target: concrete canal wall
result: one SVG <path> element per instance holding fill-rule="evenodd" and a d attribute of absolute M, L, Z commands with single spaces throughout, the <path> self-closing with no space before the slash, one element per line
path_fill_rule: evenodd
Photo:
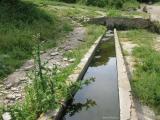
<path fill-rule="evenodd" d="M 131 92 L 131 88 L 129 79 L 127 74 L 127 70 L 125 64 L 124 58 L 122 52 L 121 46 L 119 41 L 116 29 L 114 29 L 115 43 L 116 54 L 117 62 L 118 81 L 119 96 L 120 108 L 120 120 L 138 120 L 135 109 L 134 110 L 134 105 Z"/>
<path fill-rule="evenodd" d="M 88 23 L 94 24 L 98 24 L 107 26 L 107 28 L 112 29 L 116 28 L 118 30 L 124 30 L 131 29 L 140 28 L 144 29 L 149 28 L 151 23 L 149 19 L 135 18 L 131 18 L 115 17 L 101 17 L 99 18 L 94 18 L 89 20 Z"/>
<path fill-rule="evenodd" d="M 120 44 L 117 33 L 116 29 L 114 29 L 115 46 L 117 62 L 118 81 L 118 86 L 120 109 L 120 120 L 138 120 L 136 113 L 133 109 L 134 104 L 133 103 L 131 92 L 131 88 L 129 79 L 127 75 L 127 72 L 123 56 Z M 90 62 L 91 61 L 96 49 L 103 37 L 103 35 L 99 37 L 91 47 L 88 52 L 84 55 L 84 57 L 78 65 L 73 72 L 73 74 L 69 76 L 68 81 L 72 80 L 72 82 L 76 82 L 76 81 L 81 79 L 86 71 Z M 67 106 L 67 101 L 68 103 L 67 99 L 64 103 L 64 105 L 60 108 L 54 111 L 49 111 L 41 116 L 38 120 L 50 120 L 48 119 L 54 120 L 58 120 L 61 118 L 62 114 L 66 108 Z"/>
<path fill-rule="evenodd" d="M 105 25 L 108 29 L 112 29 L 116 28 L 118 30 L 123 30 L 138 29 L 146 29 L 152 32 L 159 33 L 160 33 L 160 21 L 153 20 L 151 16 L 149 19 L 137 18 L 131 18 L 115 17 L 100 17 L 98 18 L 93 18 L 88 21 L 88 23 L 92 24 Z"/>

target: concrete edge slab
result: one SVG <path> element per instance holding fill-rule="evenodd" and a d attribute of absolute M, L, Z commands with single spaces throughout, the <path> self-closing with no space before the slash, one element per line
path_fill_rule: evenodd
<path fill-rule="evenodd" d="M 133 108 L 133 102 L 131 93 L 131 89 L 130 82 L 128 77 L 126 68 L 123 55 L 122 52 L 122 51 L 118 37 L 116 29 L 114 29 L 115 44 L 116 52 L 117 64 L 118 80 L 119 97 L 120 107 L 120 120 L 138 120 L 137 116 L 135 115 L 134 116 L 134 117 L 133 119 L 133 115 L 132 111 L 133 112 L 135 113 L 133 114 L 136 114 L 135 111 L 133 111 L 132 106 Z"/>
<path fill-rule="evenodd" d="M 81 61 L 77 66 L 73 72 L 74 73 L 70 75 L 67 80 L 68 80 L 68 82 L 70 81 L 75 82 L 81 79 L 86 70 L 89 65 L 90 61 L 91 61 L 96 49 L 98 46 L 100 42 L 104 35 L 104 34 L 99 37 L 98 38 L 91 47 L 81 60 Z M 59 109 L 53 111 L 53 110 L 48 111 L 48 112 L 41 115 L 38 119 L 39 120 L 58 120 L 62 114 L 62 113 L 64 110 L 66 106 L 61 106 Z M 68 104 L 67 103 L 67 99 L 64 103 L 64 105 Z"/>

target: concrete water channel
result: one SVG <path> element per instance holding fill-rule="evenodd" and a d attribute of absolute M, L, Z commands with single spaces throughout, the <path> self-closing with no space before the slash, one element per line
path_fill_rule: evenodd
<path fill-rule="evenodd" d="M 128 77 L 124 57 L 123 59 L 122 49 L 118 37 L 116 29 L 120 30 L 137 29 L 146 29 L 152 32 L 160 33 L 160 26 L 157 26 L 156 22 L 147 19 L 135 18 L 137 19 L 129 18 L 111 18 L 103 17 L 101 18 L 95 18 L 91 19 L 88 23 L 93 24 L 103 25 L 107 26 L 107 28 L 111 29 L 116 28 L 112 34 L 108 32 L 107 34 L 99 37 L 84 56 L 73 72 L 68 78 L 69 81 L 75 82 L 79 80 L 83 80 L 84 81 L 93 77 L 95 78 L 95 82 L 93 82 L 87 86 L 84 87 L 80 90 L 75 93 L 73 93 L 75 97 L 71 100 L 66 100 L 60 108 L 55 111 L 51 111 L 42 116 L 43 119 L 38 120 L 42 120 L 50 118 L 56 120 L 138 120 L 140 116 L 137 116 L 136 105 L 135 107 L 135 102 L 132 96 L 130 82 Z M 142 107 L 144 106 L 139 106 Z"/>
<path fill-rule="evenodd" d="M 120 115 L 119 94 L 118 90 L 117 71 L 117 66 L 116 57 L 115 46 L 114 35 L 111 33 L 106 33 L 102 39 L 96 50 L 96 51 L 84 75 L 82 80 L 86 80 L 92 78 L 94 78 L 94 82 L 86 86 L 85 86 L 76 93 L 74 97 L 73 102 L 69 105 L 63 118 L 63 120 L 118 120 L 120 119 Z"/>

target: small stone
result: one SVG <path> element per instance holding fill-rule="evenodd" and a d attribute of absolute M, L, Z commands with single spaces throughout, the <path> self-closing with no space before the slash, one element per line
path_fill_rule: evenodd
<path fill-rule="evenodd" d="M 21 98 L 23 96 L 21 94 L 17 94 L 14 96 Z"/>
<path fill-rule="evenodd" d="M 4 87 L 4 86 L 0 84 L 0 88 Z"/>
<path fill-rule="evenodd" d="M 63 49 L 66 51 L 71 50 L 71 48 L 72 47 L 68 46 Z"/>
<path fill-rule="evenodd" d="M 57 52 L 59 48 L 57 47 L 58 48 L 55 48 L 56 53 Z"/>
<path fill-rule="evenodd" d="M 66 62 L 65 66 L 69 66 L 68 62 L 67 64 Z"/>
<path fill-rule="evenodd" d="M 101 40 L 104 41 L 106 41 L 110 39 L 111 38 L 107 37 L 109 38 L 105 37 Z"/>
<path fill-rule="evenodd" d="M 25 81 L 29 78 L 27 77 L 22 77 L 18 79 L 21 81 Z"/>
<path fill-rule="evenodd" d="M 0 93 L 4 94 L 8 94 L 8 92 L 6 91 L 0 91 Z"/>
<path fill-rule="evenodd" d="M 4 100 L 4 104 L 8 104 L 10 102 L 8 100 Z"/>
<path fill-rule="evenodd" d="M 51 70 L 55 67 L 53 65 L 49 65 L 47 68 Z"/>
<path fill-rule="evenodd" d="M 55 56 L 59 54 L 58 52 L 54 52 L 49 54 L 52 56 Z"/>
<path fill-rule="evenodd" d="M 10 89 L 13 85 L 10 83 L 6 85 L 6 89 Z"/>
<path fill-rule="evenodd" d="M 107 34 L 103 37 L 112 37 L 114 35 L 112 34 Z"/>
<path fill-rule="evenodd" d="M 78 41 L 84 42 L 84 40 L 82 39 L 78 39 Z"/>
<path fill-rule="evenodd" d="M 57 61 L 56 64 L 56 65 L 60 66 L 61 64 L 61 63 Z"/>
<path fill-rule="evenodd" d="M 107 33 L 109 34 L 113 34 L 113 31 L 112 30 L 108 30 Z"/>
<path fill-rule="evenodd" d="M 63 58 L 64 61 L 67 61 L 69 59 L 67 58 Z"/>
<path fill-rule="evenodd" d="M 6 99 L 13 100 L 17 99 L 16 98 L 16 96 L 14 94 L 10 94 L 6 96 Z"/>
<path fill-rule="evenodd" d="M 18 88 L 13 87 L 12 86 L 11 91 L 18 91 Z"/>
<path fill-rule="evenodd" d="M 32 80 L 28 80 L 28 84 L 32 84 Z"/>
<path fill-rule="evenodd" d="M 33 68 L 34 66 L 35 65 L 32 65 L 24 67 L 24 70 L 27 71 Z"/>
<path fill-rule="evenodd" d="M 18 91 L 12 91 L 15 93 L 19 93 L 21 91 L 16 90 Z"/>
<path fill-rule="evenodd" d="M 9 112 L 5 112 L 2 116 L 3 120 L 11 120 L 11 116 Z"/>
<path fill-rule="evenodd" d="M 95 56 L 96 60 L 97 59 L 101 58 L 101 56 Z"/>
<path fill-rule="evenodd" d="M 76 59 L 73 58 L 74 59 L 67 60 L 72 63 L 73 63 Z"/>

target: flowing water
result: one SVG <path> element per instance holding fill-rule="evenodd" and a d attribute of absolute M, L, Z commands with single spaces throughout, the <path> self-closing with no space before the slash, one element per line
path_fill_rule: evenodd
<path fill-rule="evenodd" d="M 83 80 L 89 79 L 93 77 L 95 78 L 95 81 L 90 84 L 89 85 L 84 87 L 75 94 L 72 104 L 68 107 L 68 109 L 63 119 L 64 120 L 118 120 L 120 119 L 119 100 L 118 90 L 117 75 L 116 56 L 115 51 L 115 46 L 113 36 L 104 36 L 98 48 L 97 49 L 95 54 L 85 74 L 84 75 Z"/>

